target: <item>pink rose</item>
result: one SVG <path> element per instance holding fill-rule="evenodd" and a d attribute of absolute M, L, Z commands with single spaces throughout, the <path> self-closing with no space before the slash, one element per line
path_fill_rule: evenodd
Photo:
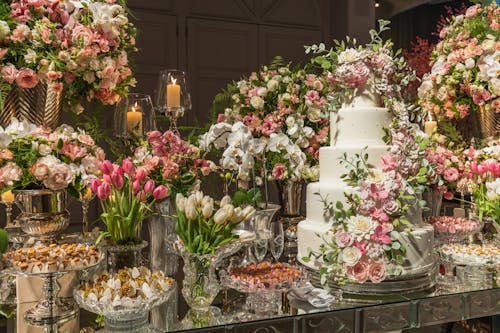
<path fill-rule="evenodd" d="M 38 83 L 39 81 L 38 77 L 35 72 L 31 69 L 21 69 L 17 74 L 15 81 L 18 86 L 22 88 L 26 88 L 27 89 L 35 87 Z"/>
<path fill-rule="evenodd" d="M 51 168 L 48 178 L 43 181 L 44 186 L 52 190 L 61 190 L 67 188 L 68 184 L 70 184 L 74 179 L 74 175 L 71 169 L 68 165 L 62 163 L 56 165 Z"/>
<path fill-rule="evenodd" d="M 465 16 L 466 18 L 470 18 L 474 16 L 478 13 L 480 8 L 480 4 L 476 4 L 476 5 L 470 7 L 466 9 Z"/>
<path fill-rule="evenodd" d="M 47 77 L 50 81 L 54 81 L 62 77 L 62 73 L 57 71 L 48 71 L 46 75 Z"/>
<path fill-rule="evenodd" d="M 50 171 L 48 166 L 46 164 L 42 163 L 36 163 L 30 168 L 30 172 L 37 180 L 42 181 L 46 180 L 49 176 Z"/>
<path fill-rule="evenodd" d="M 354 240 L 348 232 L 342 231 L 340 231 L 335 234 L 335 240 L 337 245 L 342 248 L 345 247 L 352 245 L 352 244 Z"/>
<path fill-rule="evenodd" d="M 10 84 L 12 84 L 15 80 L 17 76 L 18 72 L 18 71 L 14 65 L 9 63 L 2 68 L 0 73 L 3 80 L 4 80 Z"/>
<path fill-rule="evenodd" d="M 457 181 L 459 177 L 459 173 L 457 169 L 454 167 L 450 167 L 444 171 L 444 176 L 445 180 L 450 181 L 448 182 L 453 182 Z"/>
<path fill-rule="evenodd" d="M 5 148 L 0 151 L 0 160 L 11 160 L 13 157 L 13 153 L 7 148 Z"/>
<path fill-rule="evenodd" d="M 172 179 L 177 177 L 179 172 L 179 165 L 171 160 L 167 159 L 163 159 L 163 171 L 162 176 L 164 180 Z"/>
<path fill-rule="evenodd" d="M 64 87 L 62 83 L 63 82 L 55 82 L 50 85 L 50 90 L 56 93 L 60 93 L 62 92 Z"/>
<path fill-rule="evenodd" d="M 375 262 L 370 265 L 368 274 L 371 281 L 371 282 L 375 283 L 379 283 L 385 280 L 386 276 L 387 276 L 385 268 L 383 264 L 381 263 Z"/>
<path fill-rule="evenodd" d="M 4 49 L 0 48 L 0 60 L 3 58 L 8 51 L 8 49 Z"/>
<path fill-rule="evenodd" d="M 369 276 L 369 269 L 368 264 L 362 261 L 358 261 L 354 266 L 348 266 L 347 269 L 347 276 L 351 279 L 353 279 L 359 283 L 363 283 L 367 281 Z"/>
<path fill-rule="evenodd" d="M 37 7 L 42 6 L 44 1 L 42 0 L 26 0 L 26 3 L 28 6 L 32 6 Z"/>
<path fill-rule="evenodd" d="M 274 167 L 272 171 L 272 175 L 276 180 L 280 181 L 284 179 L 287 169 L 285 165 L 281 163 L 277 163 Z"/>
<path fill-rule="evenodd" d="M 22 171 L 21 168 L 14 163 L 13 162 L 9 162 L 1 168 L 0 171 L 1 176 L 0 177 L 0 182 L 6 184 L 10 186 L 14 184 L 12 182 L 20 180 L 22 175 Z"/>

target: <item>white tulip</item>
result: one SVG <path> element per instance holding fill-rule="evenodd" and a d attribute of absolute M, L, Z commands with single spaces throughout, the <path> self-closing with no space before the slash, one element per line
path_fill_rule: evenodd
<path fill-rule="evenodd" d="M 185 208 L 186 199 L 181 193 L 177 193 L 176 198 L 176 204 L 177 208 L 180 212 L 184 212 Z"/>
<path fill-rule="evenodd" d="M 196 206 L 191 203 L 190 202 L 188 199 L 185 209 L 185 213 L 184 213 L 187 219 L 192 221 L 196 219 L 198 215 L 198 213 L 196 209 Z"/>
<path fill-rule="evenodd" d="M 255 213 L 256 209 L 252 206 L 246 206 L 242 211 L 243 218 L 241 218 L 245 220 L 251 218 Z"/>
<path fill-rule="evenodd" d="M 202 204 L 203 196 L 204 198 L 203 192 L 199 191 L 197 191 L 193 194 L 195 195 L 196 202 L 198 206 Z"/>
<path fill-rule="evenodd" d="M 229 216 L 229 220 L 232 222 L 240 222 L 243 218 L 242 209 L 240 207 L 236 207 L 235 209 L 234 207 L 234 211 L 232 216 Z"/>
<path fill-rule="evenodd" d="M 202 214 L 205 219 L 209 219 L 212 216 L 213 210 L 214 209 L 213 204 L 207 203 L 207 204 L 203 206 L 202 210 Z"/>
<path fill-rule="evenodd" d="M 204 196 L 201 204 L 203 206 L 207 206 L 205 205 L 209 204 L 213 205 L 214 201 L 210 196 Z"/>
<path fill-rule="evenodd" d="M 231 204 L 227 204 L 221 207 L 221 208 L 225 210 L 227 214 L 228 217 L 231 217 L 234 213 L 234 209 L 235 209 L 233 205 Z"/>
<path fill-rule="evenodd" d="M 226 210 L 222 209 L 220 209 L 215 213 L 214 218 L 214 222 L 219 225 L 225 224 L 227 220 L 227 214 Z"/>
<path fill-rule="evenodd" d="M 232 202 L 232 200 L 230 196 L 227 195 L 225 196 L 221 199 L 220 206 L 222 207 L 228 204 L 231 204 Z"/>

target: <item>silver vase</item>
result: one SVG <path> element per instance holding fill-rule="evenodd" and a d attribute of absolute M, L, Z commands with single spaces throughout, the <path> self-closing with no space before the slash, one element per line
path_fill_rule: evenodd
<path fill-rule="evenodd" d="M 303 188 L 306 182 L 300 181 L 288 181 L 284 182 L 278 182 L 278 187 L 280 192 L 281 206 L 281 217 L 297 217 L 301 215 L 302 198 Z"/>
<path fill-rule="evenodd" d="M 166 244 L 176 239 L 175 234 L 175 216 L 176 210 L 173 200 L 165 200 L 154 205 L 154 215 L 150 217 L 148 223 L 150 238 L 150 265 L 152 270 L 159 270 L 170 276 L 174 276 L 177 272 L 179 260 L 178 256 L 174 251 L 173 244 Z M 165 303 L 153 309 L 152 308 L 150 319 L 152 327 L 158 330 L 171 330 L 177 323 L 177 292 Z"/>
<path fill-rule="evenodd" d="M 38 125 L 42 125 L 47 127 L 54 128 L 58 126 L 60 118 L 60 113 L 62 102 L 62 93 L 54 91 L 52 87 L 54 83 L 48 83 L 45 81 L 41 81 L 33 88 L 27 89 L 14 85 L 5 100 L 4 108 L 0 110 L 0 126 L 5 127 L 11 123 L 12 118 L 15 117 L 20 120 L 26 120 Z"/>
<path fill-rule="evenodd" d="M 37 190 L 14 190 L 15 203 L 22 212 L 17 218 L 17 222 L 23 232 L 32 237 L 45 238 L 51 238 L 56 236 L 66 229 L 69 225 L 69 213 L 67 209 L 68 199 L 66 190 L 54 191 L 47 189 L 41 189 Z"/>

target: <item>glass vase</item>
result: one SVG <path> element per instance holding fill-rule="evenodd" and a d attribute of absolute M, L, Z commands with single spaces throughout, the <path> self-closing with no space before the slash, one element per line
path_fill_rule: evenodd
<path fill-rule="evenodd" d="M 281 207 L 281 217 L 297 217 L 301 215 L 302 198 L 303 188 L 306 182 L 300 181 L 288 181 L 284 182 L 278 182 L 278 188 L 280 193 Z"/>
<path fill-rule="evenodd" d="M 279 205 L 272 204 L 268 204 L 267 207 L 265 206 L 255 212 L 254 216 L 250 220 L 250 225 L 251 229 L 247 231 L 255 233 L 256 238 L 253 245 L 255 258 L 257 262 L 261 262 L 264 258 L 267 252 L 269 239 L 270 239 L 271 235 L 270 225 L 276 212 L 280 209 Z M 246 264 L 244 259 L 239 265 L 244 265 L 249 263 L 248 261 Z"/>
<path fill-rule="evenodd" d="M 149 243 L 143 240 L 140 244 L 124 245 L 116 245 L 108 244 L 105 246 L 106 256 L 106 267 L 108 272 L 116 272 L 126 267 L 130 268 L 140 266 L 142 258 L 142 251 Z"/>
<path fill-rule="evenodd" d="M 184 262 L 183 268 L 184 278 L 182 285 L 182 294 L 190 309 L 188 313 L 182 322 L 180 327 L 186 329 L 221 324 L 220 319 L 222 317 L 220 308 L 210 306 L 220 290 L 220 284 L 216 272 L 217 269 L 225 258 L 237 252 L 242 246 L 238 240 L 234 241 L 219 248 L 212 254 L 201 255 L 187 252 L 183 246 L 178 242 L 177 247 Z"/>
<path fill-rule="evenodd" d="M 426 204 L 427 210 L 424 210 L 423 215 L 425 219 L 435 216 L 439 216 L 441 212 L 443 193 L 436 190 L 431 189 L 423 192 L 422 195 L 423 200 L 425 200 Z"/>
<path fill-rule="evenodd" d="M 172 251 L 172 244 L 166 244 L 173 238 L 169 236 L 175 235 L 175 205 L 173 201 L 169 199 L 156 203 L 153 208 L 155 213 L 149 218 L 148 223 L 150 239 L 150 265 L 152 270 L 159 270 L 163 272 L 168 276 L 175 276 L 178 268 L 178 255 Z M 168 330 L 172 328 L 178 318 L 172 314 L 177 314 L 177 301 L 170 301 L 175 297 L 171 297 L 168 302 L 157 307 L 152 310 L 150 318 L 152 326 L 156 329 L 161 330 Z"/>

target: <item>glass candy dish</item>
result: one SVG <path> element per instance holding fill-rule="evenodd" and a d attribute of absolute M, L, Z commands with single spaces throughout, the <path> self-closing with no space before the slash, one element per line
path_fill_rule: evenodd
<path fill-rule="evenodd" d="M 481 231 L 484 225 L 482 221 L 478 219 L 468 219 L 463 217 L 443 216 L 435 216 L 427 219 L 427 222 L 433 225 L 436 239 L 439 243 L 444 244 L 452 242 L 459 242 L 467 240 L 470 237 Z"/>
<path fill-rule="evenodd" d="M 114 274 L 105 274 L 94 277 L 92 281 L 81 285 L 74 292 L 74 298 L 81 308 L 104 317 L 106 332 L 121 332 L 125 331 L 142 332 L 149 332 L 148 322 L 149 310 L 167 301 L 175 291 L 173 279 L 164 276 L 160 271 L 151 272 L 145 267 L 124 268 Z"/>
<path fill-rule="evenodd" d="M 234 268 L 228 271 L 222 270 L 220 273 L 222 283 L 225 287 L 233 289 L 239 292 L 247 294 L 245 306 L 241 311 L 235 314 L 236 319 L 245 321 L 268 317 L 271 314 L 278 314 L 280 310 L 280 306 L 283 292 L 293 288 L 300 288 L 305 286 L 308 280 L 306 272 L 292 265 L 281 263 L 272 264 L 267 262 L 263 262 L 259 264 L 251 264 L 246 266 Z"/>

